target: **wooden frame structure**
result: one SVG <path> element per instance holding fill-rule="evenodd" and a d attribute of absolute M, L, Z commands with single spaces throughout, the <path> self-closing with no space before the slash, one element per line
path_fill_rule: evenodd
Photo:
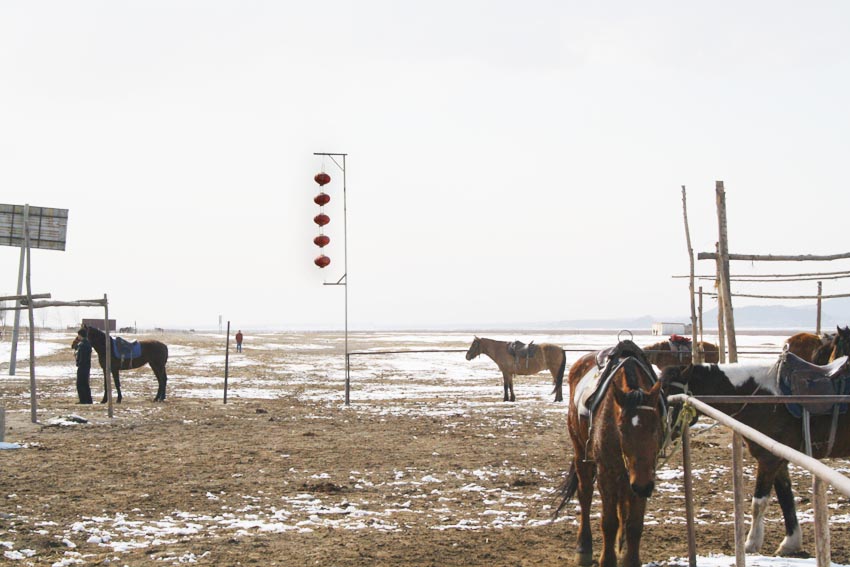
<path fill-rule="evenodd" d="M 3 307 L 2 310 L 18 310 L 22 308 L 17 305 L 26 306 L 28 310 L 30 327 L 29 338 L 30 354 L 29 358 L 30 376 L 30 391 L 31 419 L 32 423 L 37 423 L 37 404 L 35 366 L 34 327 L 34 319 L 33 310 L 37 308 L 70 306 L 77 307 L 104 307 L 104 321 L 106 328 L 106 344 L 109 344 L 108 318 L 108 299 L 105 293 L 102 299 L 67 301 L 59 301 L 43 300 L 51 297 L 51 294 L 42 294 L 34 295 L 30 293 L 29 269 L 27 275 L 27 295 L 21 295 L 0 297 L 0 301 L 11 300 L 16 300 L 16 307 Z M 104 370 L 105 388 L 108 404 L 108 414 L 110 418 L 114 417 L 114 410 L 112 392 L 111 367 L 111 348 L 105 348 L 106 352 Z"/>
<path fill-rule="evenodd" d="M 735 533 L 736 567 L 745 567 L 742 476 L 743 440 L 744 436 L 772 451 L 779 456 L 812 472 L 814 476 L 813 495 L 816 507 L 816 523 L 822 527 L 816 528 L 817 567 L 828 567 L 830 563 L 828 523 L 828 510 L 825 500 L 826 491 L 824 483 L 828 481 L 850 498 L 850 480 L 814 459 L 784 446 L 697 400 L 683 396 L 672 396 L 670 401 L 688 402 L 700 411 L 733 429 L 732 441 L 735 497 Z M 725 363 L 725 352 L 728 345 L 728 362 L 733 363 L 738 361 L 732 296 L 780 299 L 818 299 L 817 329 L 819 334 L 821 318 L 822 282 L 818 280 L 818 295 L 814 297 L 806 296 L 763 296 L 731 293 L 730 261 L 829 261 L 850 258 L 850 253 L 827 255 L 794 255 L 730 254 L 728 247 L 725 188 L 723 181 L 716 181 L 715 187 L 719 237 L 716 253 L 699 252 L 697 260 L 715 260 L 718 304 L 718 330 L 720 342 L 720 360 Z M 694 263 L 688 227 L 685 189 L 682 185 L 685 227 L 690 258 L 690 285 L 692 320 L 697 319 L 694 304 Z M 689 464 L 685 464 L 686 492 L 689 488 Z M 781 397 L 772 396 L 764 403 L 777 403 Z M 693 551 L 689 560 L 691 567 L 697 566 Z M 788 274 L 783 281 L 795 281 L 795 274 Z M 683 453 L 687 444 L 687 434 L 683 434 Z M 827 297 L 850 297 L 849 293 Z M 823 275 L 845 275 L 842 271 Z M 821 274 L 804 274 L 807 279 Z M 700 361 L 696 352 L 693 354 L 694 362 Z M 754 403 L 754 398 L 749 398 L 747 403 Z M 700 326 L 702 323 L 702 313 L 700 308 Z M 700 304 L 703 293 L 700 287 Z M 689 533 L 689 545 L 693 536 Z"/>
<path fill-rule="evenodd" d="M 713 407 L 707 403 L 741 403 L 741 396 L 701 396 L 697 398 L 681 394 L 668 397 L 670 404 L 688 404 L 707 416 L 732 429 L 734 438 L 740 439 L 746 437 L 778 456 L 810 472 L 814 478 L 813 492 L 816 556 L 817 567 L 829 567 L 831 563 L 828 506 L 826 495 L 826 482 L 850 499 L 850 479 L 811 457 L 782 444 Z M 743 443 L 733 441 L 732 445 L 736 566 L 741 567 L 745 566 L 745 541 L 743 478 Z M 693 517 L 693 496 L 691 480 L 689 428 L 684 428 L 682 435 L 683 464 L 690 567 L 696 567 L 695 527 Z M 825 398 L 834 398 L 838 401 L 849 402 L 849 396 L 745 396 L 746 403 L 784 403 L 788 401 L 799 403 L 822 403 Z"/>

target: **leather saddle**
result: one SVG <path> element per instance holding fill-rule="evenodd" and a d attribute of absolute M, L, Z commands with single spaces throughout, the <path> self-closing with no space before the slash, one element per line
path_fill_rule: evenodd
<path fill-rule="evenodd" d="M 582 415 L 592 415 L 600 403 L 613 375 L 626 358 L 634 358 L 644 367 L 646 371 L 653 379 L 653 383 L 658 380 L 644 352 L 641 348 L 630 340 L 622 340 L 617 345 L 598 352 L 596 356 L 597 372 L 593 378 L 594 382 L 586 385 L 586 389 L 581 396 L 581 404 L 578 408 Z"/>
<path fill-rule="evenodd" d="M 515 340 L 507 344 L 507 349 L 508 353 L 514 356 L 516 364 L 519 365 L 520 359 L 525 359 L 526 363 L 528 367 L 528 360 L 534 357 L 540 345 L 535 345 L 533 340 L 528 344 Z"/>
<path fill-rule="evenodd" d="M 785 351 L 780 359 L 777 378 L 780 391 L 786 395 L 850 395 L 850 366 L 846 355 L 826 365 L 821 366 L 810 363 L 790 352 Z M 824 415 L 833 413 L 835 404 L 829 403 L 807 404 L 806 407 L 811 415 Z M 803 408 L 800 404 L 785 404 L 790 413 L 796 417 L 801 417 Z M 843 414 L 847 411 L 847 404 L 840 404 L 839 412 Z"/>
<path fill-rule="evenodd" d="M 139 358 L 141 355 L 141 344 L 136 340 L 131 342 L 119 337 L 112 338 L 113 352 L 114 356 L 122 360 L 128 359 Z"/>

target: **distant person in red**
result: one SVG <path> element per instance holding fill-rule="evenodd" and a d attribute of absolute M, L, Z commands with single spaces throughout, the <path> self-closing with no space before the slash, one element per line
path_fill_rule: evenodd
<path fill-rule="evenodd" d="M 242 352 L 242 348 L 243 336 L 241 329 L 236 333 L 235 337 L 236 343 L 236 351 L 238 352 Z"/>

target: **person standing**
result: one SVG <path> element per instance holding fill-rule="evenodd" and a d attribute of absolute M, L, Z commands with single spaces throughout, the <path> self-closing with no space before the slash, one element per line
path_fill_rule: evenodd
<path fill-rule="evenodd" d="M 76 387 L 80 404 L 93 404 L 89 378 L 90 378 L 92 346 L 85 335 L 80 335 L 81 339 L 77 345 L 75 354 L 77 370 Z"/>
<path fill-rule="evenodd" d="M 235 336 L 236 342 L 236 351 L 238 352 L 242 352 L 242 348 L 243 336 L 241 329 L 240 331 L 239 329 Z"/>

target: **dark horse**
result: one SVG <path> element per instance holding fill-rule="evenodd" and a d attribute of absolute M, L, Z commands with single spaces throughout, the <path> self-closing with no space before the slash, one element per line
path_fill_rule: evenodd
<path fill-rule="evenodd" d="M 119 378 L 119 370 L 125 370 L 138 368 L 148 363 L 158 379 L 158 389 L 154 401 L 164 401 L 166 396 L 166 385 L 167 381 L 166 364 L 168 357 L 168 346 L 158 340 L 141 340 L 137 342 L 140 347 L 140 354 L 132 358 L 119 358 L 113 350 L 111 357 L 111 372 L 117 392 L 117 403 L 122 402 L 122 396 Z M 98 355 L 101 368 L 105 368 L 106 338 L 105 333 L 97 328 L 83 325 L 78 332 L 78 336 L 85 335 Z M 104 377 L 104 395 L 101 403 L 106 403 L 109 385 L 106 377 Z"/>
<path fill-rule="evenodd" d="M 837 331 L 835 334 L 825 334 L 822 340 L 824 344 L 814 352 L 812 363 L 822 365 L 827 364 L 842 356 L 850 356 L 850 327 L 845 326 L 844 328 L 836 327 Z"/>
<path fill-rule="evenodd" d="M 509 352 L 509 347 L 511 343 L 484 338 L 475 337 L 466 354 L 466 359 L 470 360 L 482 354 L 486 355 L 496 363 L 503 375 L 504 401 L 515 401 L 513 386 L 513 378 L 517 375 L 532 375 L 548 369 L 553 378 L 555 401 L 563 401 L 562 387 L 566 361 L 564 349 L 557 345 L 546 343 L 539 344 L 529 356 L 518 356 Z"/>
<path fill-rule="evenodd" d="M 663 370 L 661 378 L 667 395 L 686 393 L 693 395 L 742 395 L 767 396 L 780 394 L 777 377 L 783 358 L 776 362 L 758 365 L 730 364 L 704 364 L 684 367 L 669 367 Z M 752 500 L 752 524 L 746 542 L 746 553 L 758 553 L 764 541 L 764 517 L 773 487 L 783 514 L 785 529 L 785 537 L 776 551 L 776 555 L 792 555 L 802 550 L 802 536 L 796 513 L 795 502 L 788 470 L 788 462 L 755 443 L 747 441 L 749 452 L 757 461 L 756 484 Z M 785 408 L 772 404 L 718 404 L 718 409 L 766 435 L 797 450 L 804 451 L 804 438 L 801 419 L 794 416 Z M 850 456 L 850 412 L 839 417 L 834 442 L 830 451 L 828 442 L 833 418 L 829 415 L 812 415 L 810 419 L 813 457 L 818 458 Z"/>
<path fill-rule="evenodd" d="M 685 366 L 691 363 L 692 358 L 691 347 L 691 341 L 674 341 L 672 336 L 670 340 L 662 341 L 643 348 L 649 362 L 662 369 L 672 365 Z M 719 362 L 719 348 L 714 344 L 699 340 L 699 344 L 705 358 L 705 362 L 714 363 Z"/>
<path fill-rule="evenodd" d="M 827 364 L 830 360 L 831 348 L 835 335 L 827 334 L 820 336 L 810 333 L 802 332 L 789 337 L 785 342 L 784 349 L 807 361 L 820 365 Z"/>
<path fill-rule="evenodd" d="M 570 402 L 568 417 L 568 428 L 575 452 L 569 475 L 561 489 L 562 498 L 558 511 L 562 509 L 577 491 L 581 510 L 580 528 L 577 537 L 576 560 L 580 566 L 592 565 L 592 541 L 590 525 L 590 512 L 595 480 L 597 481 L 602 503 L 601 517 L 603 550 L 599 560 L 599 567 L 616 567 L 618 550 L 622 555 L 622 567 L 640 567 L 639 549 L 647 499 L 653 492 L 657 457 L 663 445 L 666 413 L 661 386 L 640 348 L 629 341 L 623 341 L 616 346 L 609 357 L 594 353 L 585 355 L 572 365 L 569 372 Z M 604 370 L 600 376 L 599 365 L 604 361 Z"/>

